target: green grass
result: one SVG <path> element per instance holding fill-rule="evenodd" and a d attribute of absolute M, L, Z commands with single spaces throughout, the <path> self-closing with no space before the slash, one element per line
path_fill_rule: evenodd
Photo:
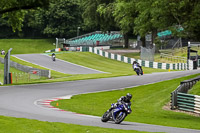
<path fill-rule="evenodd" d="M 96 127 L 88 126 L 84 126 L 71 124 L 67 124 L 55 122 L 45 122 L 36 120 L 32 120 L 21 118 L 17 118 L 0 116 L 0 133 L 134 133 L 146 133 L 148 132 L 144 132 L 129 130 L 124 130 L 112 129 Z"/>
<path fill-rule="evenodd" d="M 89 52 L 71 52 L 73 53 L 62 54 L 58 54 L 57 57 L 64 60 L 77 64 L 91 68 L 102 71 L 110 73 L 108 74 L 102 74 L 105 75 L 110 75 L 111 73 L 114 75 L 120 76 L 131 75 L 135 74 L 135 73 L 132 68 L 132 65 L 127 63 L 125 63 L 118 61 L 106 58 L 103 57 Z M 167 70 L 158 69 L 148 68 L 143 67 L 144 73 L 161 72 L 166 72 Z"/>
<path fill-rule="evenodd" d="M 162 110 L 163 106 L 170 102 L 170 93 L 177 88 L 181 81 L 192 78 L 198 75 L 197 75 L 180 78 L 161 82 L 153 84 L 140 86 L 132 88 L 128 88 L 123 90 L 105 92 L 86 94 L 78 95 L 74 96 L 69 100 L 62 100 L 56 101 L 51 103 L 51 105 L 56 106 L 57 101 L 59 104 L 59 108 L 83 114 L 87 114 L 91 115 L 100 116 L 108 109 L 110 108 L 110 104 L 116 102 L 118 98 L 124 95 L 128 92 L 132 94 L 134 102 L 133 101 L 132 108 L 133 112 L 124 120 L 128 121 L 144 123 L 160 125 L 185 128 L 200 129 L 200 121 L 199 117 L 192 116 L 184 113 L 175 112 L 167 110 Z"/>
<path fill-rule="evenodd" d="M 134 53 L 127 53 L 121 54 L 124 56 L 137 59 L 140 59 L 140 53 L 138 52 Z"/>
<path fill-rule="evenodd" d="M 5 50 L 7 54 L 7 52 L 10 48 L 14 48 L 13 49 L 11 52 L 11 54 L 21 54 L 38 53 L 42 53 L 47 50 L 55 49 L 55 46 L 52 44 L 56 41 L 55 40 L 49 39 L 0 39 L 0 48 Z"/>
<path fill-rule="evenodd" d="M 200 97 L 200 82 L 198 82 L 191 88 L 193 89 L 189 90 L 189 93 L 195 95 L 199 95 Z"/>
<path fill-rule="evenodd" d="M 105 72 L 107 72 L 108 73 L 90 74 L 77 74 L 73 75 L 60 73 L 55 71 L 51 71 L 52 77 L 51 79 L 43 79 L 30 82 L 27 83 L 40 83 L 59 82 L 63 81 L 82 80 L 90 79 L 103 78 L 113 77 L 120 76 L 124 76 L 133 75 L 137 74 L 133 71 L 132 66 L 133 65 L 125 63 L 118 61 L 116 61 L 111 59 L 105 58 L 95 54 L 87 52 L 66 52 L 62 53 L 56 54 L 57 58 L 58 58 L 77 64 L 91 68 Z M 23 65 L 30 66 L 36 68 L 45 69 L 47 69 L 18 59 L 14 57 L 11 57 L 11 60 L 19 63 Z M 159 69 L 147 68 L 143 67 L 144 72 L 145 74 L 155 72 L 167 72 L 167 70 Z M 26 83 L 28 82 L 23 82 Z"/>

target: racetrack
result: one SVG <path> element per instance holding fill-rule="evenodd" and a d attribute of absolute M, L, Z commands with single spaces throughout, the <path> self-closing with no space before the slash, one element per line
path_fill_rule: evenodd
<path fill-rule="evenodd" d="M 41 66 L 52 70 L 67 74 L 89 74 L 100 73 L 104 73 L 104 72 L 96 70 L 82 66 L 65 61 L 64 60 L 56 59 L 56 61 L 52 61 L 51 57 L 47 55 L 43 54 L 19 54 L 15 55 L 11 55 L 25 61 Z"/>
<path fill-rule="evenodd" d="M 49 99 L 53 97 L 58 97 L 63 96 L 102 91 L 125 88 L 146 84 L 148 84 L 161 81 L 180 77 L 198 73 L 200 72 L 200 70 L 195 70 L 191 71 L 187 71 L 167 72 L 150 74 L 146 74 L 142 76 L 128 76 L 111 78 L 107 78 L 88 80 L 73 81 L 56 83 L 41 84 L 31 85 L 7 86 L 0 87 L 0 100 L 5 102 L 0 102 L 0 115 L 10 116 L 23 118 L 36 119 L 44 121 L 58 122 L 78 124 L 83 125 L 96 126 L 108 128 L 131 130 L 147 131 L 152 132 L 157 132 L 180 133 L 199 133 L 200 130 L 195 130 L 169 127 L 153 125 L 145 124 L 130 122 L 124 122 L 119 125 L 111 123 L 113 122 L 106 123 L 102 123 L 99 117 L 83 115 L 70 112 L 57 111 L 57 110 L 49 108 L 45 108 L 37 104 L 37 101 L 41 99 Z"/>

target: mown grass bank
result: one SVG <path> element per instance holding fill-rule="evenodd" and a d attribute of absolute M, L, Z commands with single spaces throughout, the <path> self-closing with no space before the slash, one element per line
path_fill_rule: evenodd
<path fill-rule="evenodd" d="M 55 40 L 51 39 L 0 39 L 0 49 L 4 49 L 6 52 L 7 54 L 7 51 L 11 48 L 13 48 L 13 51 L 12 49 L 11 54 L 19 54 L 36 53 L 42 53 L 47 50 L 54 49 L 55 49 L 55 46 L 52 44 L 55 43 Z"/>
<path fill-rule="evenodd" d="M 17 118 L 0 116 L 0 133 L 134 133 L 146 133 L 148 132 L 144 132 L 129 130 L 124 130 L 112 129 L 96 127 L 88 126 L 84 126 L 71 124 L 67 124 L 55 122 L 45 122 L 36 120 L 32 120 L 21 118 Z"/>
<path fill-rule="evenodd" d="M 163 107 L 169 103 L 170 99 L 170 93 L 177 88 L 181 81 L 195 77 L 200 74 L 196 74 L 198 75 L 189 76 L 161 82 L 148 85 L 144 85 L 132 88 L 128 88 L 123 90 L 105 92 L 86 94 L 78 95 L 74 96 L 69 100 L 61 100 L 53 102 L 50 104 L 56 107 L 56 103 L 58 102 L 59 108 L 83 114 L 87 114 L 91 115 L 100 116 L 108 109 L 110 108 L 110 104 L 116 102 L 118 98 L 119 98 L 129 92 L 133 95 L 133 101 L 132 108 L 133 112 L 124 120 L 128 121 L 144 123 L 160 125 L 185 128 L 200 129 L 200 118 L 183 113 L 175 112 L 168 110 L 164 110 Z"/>
<path fill-rule="evenodd" d="M 100 78 L 104 78 L 121 76 L 136 75 L 132 68 L 132 65 L 118 61 L 102 57 L 98 55 L 92 53 L 86 52 L 66 52 L 62 53 L 57 53 L 56 56 L 58 58 L 69 62 L 87 67 L 101 71 L 105 72 L 107 73 L 91 74 L 77 74 L 73 75 L 60 73 L 52 70 L 51 71 L 52 78 L 50 79 L 45 79 L 37 80 L 29 82 L 23 82 L 26 83 L 40 83 L 59 82 L 65 81 L 80 80 L 95 79 Z M 31 63 L 20 60 L 14 57 L 11 57 L 11 61 L 12 60 L 21 64 L 28 66 L 35 67 L 33 68 L 48 69 L 33 64 Z M 151 68 L 147 68 L 143 67 L 144 74 L 155 72 L 166 72 L 169 70 L 155 69 Z"/>
<path fill-rule="evenodd" d="M 190 91 L 189 89 L 189 93 L 195 95 L 199 95 L 200 97 L 200 82 L 197 82 L 191 89 Z"/>

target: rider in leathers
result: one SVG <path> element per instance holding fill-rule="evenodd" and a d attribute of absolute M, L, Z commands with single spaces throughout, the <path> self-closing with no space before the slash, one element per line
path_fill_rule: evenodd
<path fill-rule="evenodd" d="M 109 111 L 113 109 L 114 108 L 115 108 L 119 105 L 125 103 L 129 103 L 127 104 L 131 105 L 131 101 L 130 101 L 132 97 L 133 96 L 129 93 L 126 94 L 128 95 L 120 97 L 117 102 L 118 103 L 113 104 L 115 105 L 113 106 L 109 109 Z"/>

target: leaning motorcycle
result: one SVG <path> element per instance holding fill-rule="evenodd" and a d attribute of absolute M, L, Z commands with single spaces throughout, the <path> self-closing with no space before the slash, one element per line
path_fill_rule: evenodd
<path fill-rule="evenodd" d="M 101 119 L 102 122 L 106 122 L 110 120 L 115 122 L 116 124 L 120 124 L 125 118 L 126 116 L 132 112 L 131 107 L 132 106 L 128 103 L 124 103 L 122 104 L 121 104 L 114 108 L 114 104 L 111 104 L 111 109 L 109 110 L 104 113 Z"/>
<path fill-rule="evenodd" d="M 53 62 L 54 61 L 57 59 L 54 58 L 56 58 L 54 54 L 52 57 Z"/>
<path fill-rule="evenodd" d="M 139 67 L 135 68 L 134 70 L 139 77 L 140 74 L 143 75 L 143 72 L 141 68 Z"/>

